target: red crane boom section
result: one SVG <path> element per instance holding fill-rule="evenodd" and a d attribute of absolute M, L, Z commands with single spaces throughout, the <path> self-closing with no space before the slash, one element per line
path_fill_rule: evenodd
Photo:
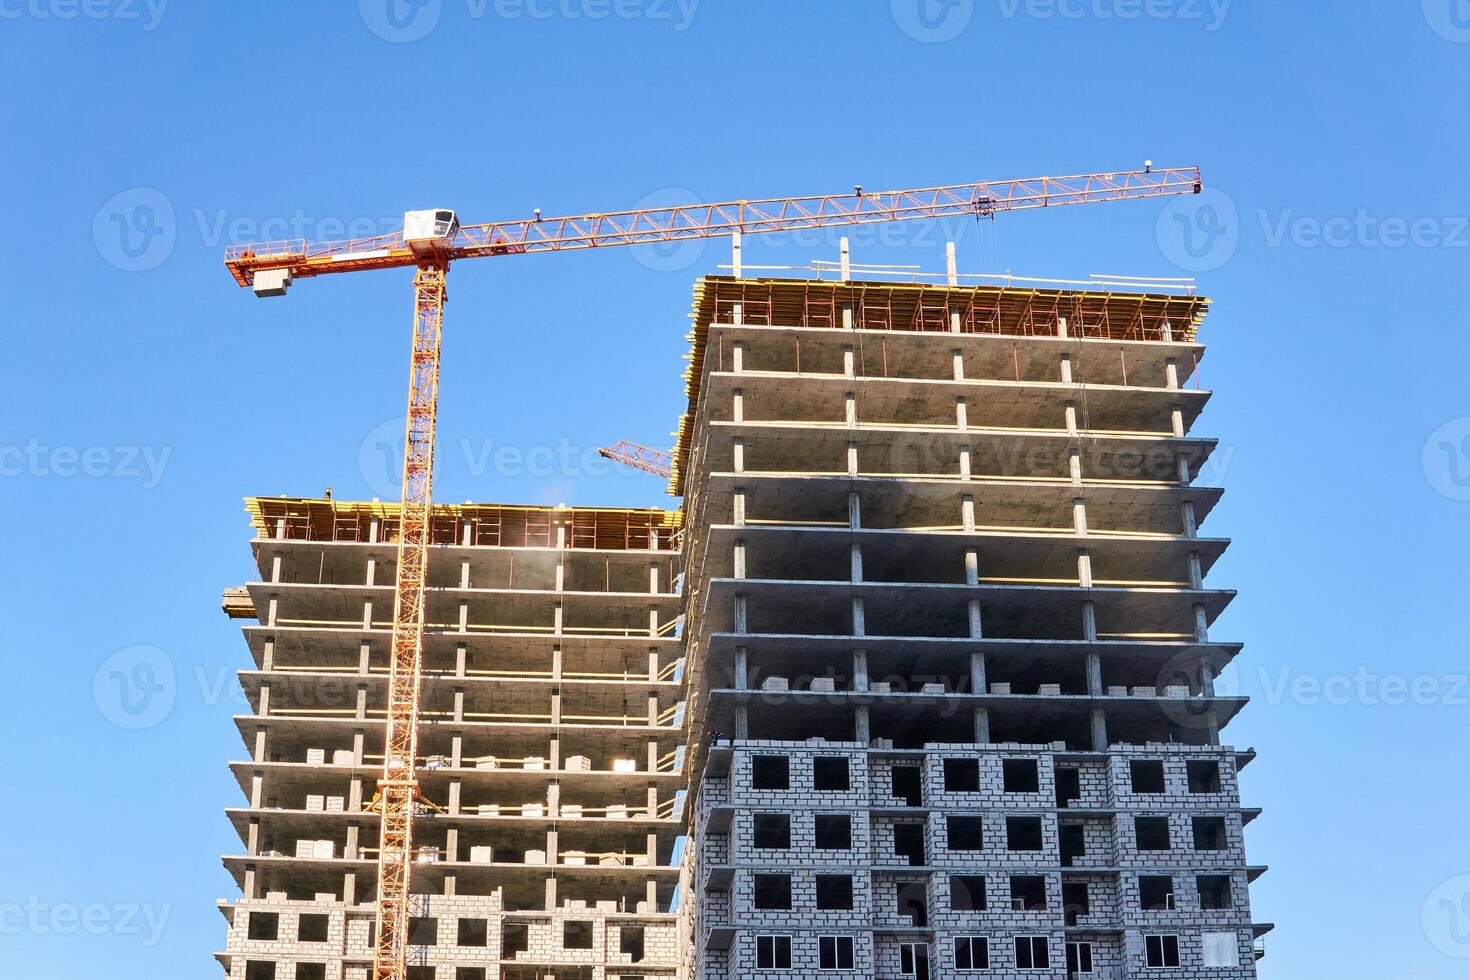
<path fill-rule="evenodd" d="M 746 234 L 971 214 L 982 216 L 1015 210 L 1198 193 L 1202 186 L 1198 167 L 970 183 L 918 189 L 740 201 L 500 222 L 462 227 L 442 258 L 446 260 L 639 244 L 721 236 L 737 232 Z M 249 286 L 259 270 L 288 269 L 293 278 L 366 270 L 418 266 L 424 258 L 407 244 L 401 231 L 375 237 L 315 243 L 300 239 L 229 246 L 225 263 L 240 286 Z"/>

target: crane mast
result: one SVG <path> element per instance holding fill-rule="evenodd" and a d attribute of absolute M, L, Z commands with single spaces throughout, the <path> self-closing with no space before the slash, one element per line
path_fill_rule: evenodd
<path fill-rule="evenodd" d="M 1198 168 L 1142 170 L 865 193 L 859 186 L 852 194 L 737 201 L 672 208 L 602 213 L 512 221 L 460 227 L 452 212 L 409 212 L 402 233 L 318 244 L 295 240 L 229 246 L 225 264 L 237 282 L 263 296 L 283 296 L 294 279 L 376 269 L 414 267 L 414 310 L 383 772 L 379 785 L 381 820 L 373 977 L 377 980 L 405 980 L 414 814 L 419 805 L 417 735 L 440 360 L 447 271 L 454 260 L 834 226 L 876 223 L 963 214 L 991 216 L 1004 211 L 1197 193 L 1203 188 Z M 600 451 L 607 457 L 655 474 L 668 473 L 668 455 L 627 441 Z M 409 219 L 424 220 L 439 217 L 439 229 L 427 235 L 409 234 Z"/>

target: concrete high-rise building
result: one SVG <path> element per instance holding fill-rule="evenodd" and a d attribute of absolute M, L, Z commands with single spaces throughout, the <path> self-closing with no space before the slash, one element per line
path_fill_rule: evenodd
<path fill-rule="evenodd" d="M 1228 542 L 1200 531 L 1222 491 L 1199 480 L 1216 444 L 1192 431 L 1209 394 L 1197 385 L 1206 300 L 1196 295 L 708 277 L 695 286 L 688 411 L 679 424 L 672 485 L 682 512 L 446 506 L 433 555 L 423 732 L 426 810 L 419 822 L 417 975 L 448 978 L 952 977 L 1251 978 L 1266 925 L 1252 922 L 1242 828 L 1258 811 L 1241 808 L 1237 775 L 1253 754 L 1221 743 L 1221 730 L 1244 703 L 1213 683 L 1241 646 L 1212 638 L 1210 627 L 1234 594 L 1204 582 Z M 259 581 L 226 605 L 260 622 L 245 629 L 257 668 L 241 675 L 255 712 L 238 719 L 251 758 L 234 766 L 251 805 L 231 812 L 246 849 L 226 860 L 244 895 L 222 906 L 232 924 L 223 961 L 233 980 L 363 976 L 371 954 L 374 814 L 393 554 L 392 505 L 253 498 Z"/>

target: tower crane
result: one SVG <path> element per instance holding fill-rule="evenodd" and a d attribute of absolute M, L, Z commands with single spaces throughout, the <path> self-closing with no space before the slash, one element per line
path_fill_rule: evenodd
<path fill-rule="evenodd" d="M 230 246 L 224 262 L 238 284 L 262 296 L 284 296 L 294 280 L 324 275 L 394 268 L 414 268 L 414 309 L 383 773 L 379 785 L 381 820 L 373 977 L 377 980 L 405 980 L 413 817 L 420 790 L 416 776 L 417 725 L 442 327 L 448 267 L 458 260 L 961 215 L 991 216 L 1006 211 L 1197 193 L 1203 188 L 1198 168 L 1156 170 L 1149 164 L 1144 170 L 983 182 L 897 191 L 865 192 L 860 185 L 843 195 L 766 199 L 544 218 L 538 208 L 531 219 L 462 226 L 452 209 L 406 212 L 402 231 L 373 237 L 327 242 L 292 240 Z"/>

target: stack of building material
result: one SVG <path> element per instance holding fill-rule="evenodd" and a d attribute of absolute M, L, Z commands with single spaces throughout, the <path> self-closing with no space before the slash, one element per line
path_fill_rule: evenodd
<path fill-rule="evenodd" d="M 564 763 L 564 769 L 567 771 L 590 771 L 592 768 L 590 758 L 580 755 L 568 756 Z"/>
<path fill-rule="evenodd" d="M 779 676 L 773 675 L 768 677 L 762 682 L 761 689 L 765 691 L 785 691 L 789 690 L 789 682 L 787 678 Z"/>

